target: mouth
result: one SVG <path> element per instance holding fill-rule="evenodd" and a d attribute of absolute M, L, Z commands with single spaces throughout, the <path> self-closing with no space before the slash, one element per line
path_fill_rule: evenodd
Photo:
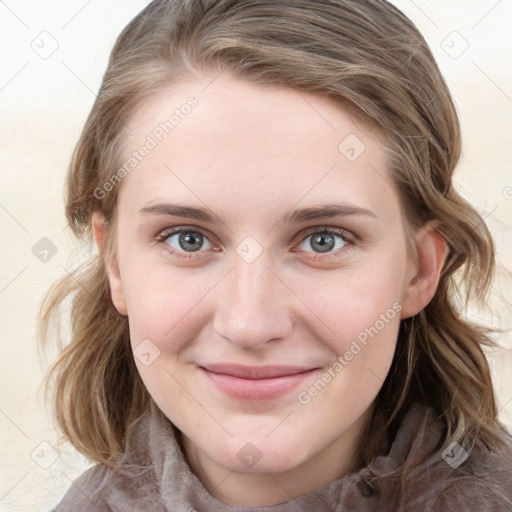
<path fill-rule="evenodd" d="M 296 366 L 246 366 L 230 364 L 212 364 L 198 367 L 201 373 L 211 381 L 219 391 L 231 397 L 242 400 L 268 400 L 280 397 L 290 392 L 319 368 Z"/>

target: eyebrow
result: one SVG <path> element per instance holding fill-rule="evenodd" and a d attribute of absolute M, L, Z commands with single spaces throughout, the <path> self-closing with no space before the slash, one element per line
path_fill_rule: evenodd
<path fill-rule="evenodd" d="M 362 215 L 377 218 L 376 214 L 370 210 L 350 204 L 329 204 L 287 211 L 277 223 L 293 224 L 297 224 L 313 220 L 324 219 L 341 216 Z M 220 223 L 225 224 L 224 220 L 209 209 L 210 208 L 194 207 L 168 203 L 157 203 L 159 204 L 149 205 L 144 207 L 138 212 L 144 215 L 155 215 L 178 216 L 203 221 L 209 223 Z"/>
<path fill-rule="evenodd" d="M 167 203 L 157 203 L 159 204 L 149 205 L 144 207 L 138 212 L 147 215 L 160 215 L 184 217 L 211 223 L 224 223 L 222 219 L 207 208 L 199 208 Z"/>
<path fill-rule="evenodd" d="M 330 204 L 326 205 L 323 205 L 289 211 L 283 216 L 280 222 L 291 224 L 301 223 L 313 220 L 322 219 L 340 216 L 342 217 L 346 216 L 359 215 L 367 216 L 377 218 L 377 216 L 373 211 L 351 204 Z"/>

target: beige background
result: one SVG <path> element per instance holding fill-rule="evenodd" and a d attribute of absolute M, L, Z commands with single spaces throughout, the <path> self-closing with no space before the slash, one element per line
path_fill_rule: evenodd
<path fill-rule="evenodd" d="M 35 343 L 35 315 L 43 293 L 52 282 L 75 264 L 84 253 L 75 247 L 64 218 L 62 194 L 66 165 L 99 86 L 111 46 L 120 30 L 147 3 L 142 1 L 48 0 L 44 2 L 7 0 L 0 2 L 0 24 L 2 64 L 0 77 L 1 149 L 0 221 L 2 240 L 0 275 L 1 339 L 0 350 L 0 511 L 47 511 L 58 501 L 74 479 L 88 464 L 70 449 L 53 450 L 57 436 L 38 389 L 47 361 L 39 361 Z M 504 308 L 512 302 L 511 281 L 504 269 L 512 270 L 512 40 L 511 36 L 512 0 L 470 0 L 447 2 L 443 0 L 395 0 L 395 4 L 410 16 L 427 38 L 454 94 L 461 116 L 464 135 L 464 155 L 457 174 L 457 187 L 482 213 L 495 236 L 502 269 L 494 286 L 493 313 L 484 319 L 494 326 L 510 327 L 510 312 Z M 496 383 L 503 422 L 512 427 L 512 337 L 507 334 L 498 338 L 508 349 L 490 357 Z M 44 237 L 50 239 L 58 251 L 44 264 L 31 250 Z"/>

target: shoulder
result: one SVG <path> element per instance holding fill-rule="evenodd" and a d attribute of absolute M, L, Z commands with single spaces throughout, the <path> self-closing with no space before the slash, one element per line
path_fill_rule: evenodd
<path fill-rule="evenodd" d="M 160 432 L 156 430 L 150 415 L 143 415 L 133 425 L 123 455 L 115 467 L 97 464 L 86 471 L 74 481 L 61 501 L 52 512 L 109 512 L 123 510 L 130 510 L 130 512 L 148 512 L 164 510 L 162 503 L 160 484 L 163 467 L 163 460 L 156 464 L 151 457 L 151 449 L 159 454 L 162 450 L 162 442 L 167 441 Z"/>
<path fill-rule="evenodd" d="M 512 512 L 512 440 L 505 432 L 504 437 L 505 447 L 498 452 L 484 452 L 480 451 L 469 453 L 467 459 L 449 479 L 450 482 L 442 494 L 438 496 L 436 503 L 437 510 L 454 510 L 463 509 L 478 512 L 490 511 L 495 512 Z"/>
<path fill-rule="evenodd" d="M 154 473 L 154 466 L 127 463 L 114 469 L 101 465 L 93 466 L 73 481 L 69 489 L 57 506 L 52 512 L 110 512 L 122 510 L 129 510 L 133 512 L 150 512 L 163 510 L 158 482 Z"/>
<path fill-rule="evenodd" d="M 502 437 L 503 445 L 500 450 L 490 451 L 479 449 L 469 449 L 460 456 L 462 448 L 457 445 L 446 448 L 441 452 L 434 463 L 423 471 L 423 481 L 429 481 L 428 488 L 433 490 L 431 510 L 435 511 L 454 510 L 467 510 L 473 512 L 512 512 L 512 437 L 503 429 Z M 430 493 L 424 490 L 417 495 L 427 498 Z"/>
<path fill-rule="evenodd" d="M 477 448 L 465 451 L 456 443 L 447 446 L 443 441 L 443 426 L 432 408 L 421 406 L 414 406 L 410 410 L 397 433 L 390 450 L 385 456 L 377 457 L 370 467 L 370 481 L 374 483 L 382 510 L 417 512 L 466 511 L 477 512 L 512 512 L 512 438 L 508 432 L 500 426 L 503 445 L 500 450 L 492 451 L 481 450 Z"/>
<path fill-rule="evenodd" d="M 78 510 L 82 512 L 111 512 L 111 508 L 107 504 L 103 497 L 103 490 L 109 479 L 109 470 L 102 466 L 97 465 L 87 470 L 73 482 L 65 495 L 52 512 L 74 512 Z"/>

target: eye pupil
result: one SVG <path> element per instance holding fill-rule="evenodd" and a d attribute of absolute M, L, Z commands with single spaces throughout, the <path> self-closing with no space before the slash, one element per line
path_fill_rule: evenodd
<path fill-rule="evenodd" d="M 330 235 L 321 234 L 317 234 L 312 236 L 310 244 L 313 250 L 317 252 L 327 252 L 333 249 L 335 245 L 335 241 L 334 237 Z"/>
<path fill-rule="evenodd" d="M 202 234 L 195 232 L 185 232 L 180 234 L 179 239 L 179 244 L 182 249 L 186 251 L 192 252 L 197 251 L 202 248 L 203 242 L 203 238 Z"/>

